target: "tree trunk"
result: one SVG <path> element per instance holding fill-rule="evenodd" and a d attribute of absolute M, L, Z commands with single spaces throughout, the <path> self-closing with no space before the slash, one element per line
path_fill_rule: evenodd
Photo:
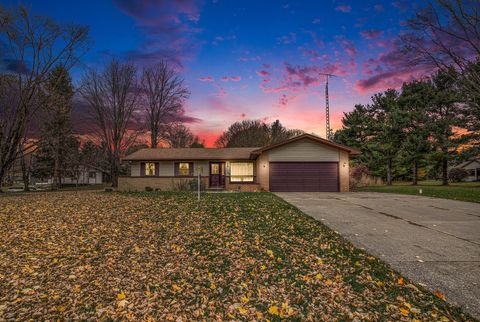
<path fill-rule="evenodd" d="M 444 157 L 442 161 L 442 185 L 448 185 L 448 161 L 446 157 Z"/>
<path fill-rule="evenodd" d="M 119 166 L 118 159 L 115 157 L 114 157 L 111 163 L 111 173 L 112 187 L 116 188 L 117 186 L 118 188 L 118 182 Z"/>
<path fill-rule="evenodd" d="M 390 157 L 387 161 L 387 185 L 392 185 L 392 160 Z"/>
<path fill-rule="evenodd" d="M 0 168 L 0 193 L 3 193 L 3 185 L 4 175 L 5 177 L 3 169 Z"/>
<path fill-rule="evenodd" d="M 22 178 L 24 186 L 24 192 L 29 191 L 29 172 L 27 168 L 27 163 L 26 165 L 25 157 L 22 152 L 20 161 L 21 163 L 22 174 Z"/>
<path fill-rule="evenodd" d="M 158 144 L 158 132 L 156 128 L 152 127 L 151 132 L 151 148 L 157 148 Z"/>
<path fill-rule="evenodd" d="M 59 141 L 57 137 L 56 147 L 55 145 L 54 150 L 54 162 L 53 181 L 52 190 L 54 190 L 58 189 L 60 185 L 60 181 L 59 166 L 59 154 L 58 147 Z"/>
<path fill-rule="evenodd" d="M 416 185 L 418 184 L 418 162 L 416 158 L 413 162 L 413 183 L 411 184 Z"/>

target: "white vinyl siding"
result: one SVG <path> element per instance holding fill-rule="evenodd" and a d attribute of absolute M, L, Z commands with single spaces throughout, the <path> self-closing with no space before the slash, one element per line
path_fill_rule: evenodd
<path fill-rule="evenodd" d="M 159 161 L 159 176 L 173 176 L 175 175 L 174 170 L 174 162 L 172 161 Z"/>
<path fill-rule="evenodd" d="M 269 157 L 269 161 L 278 162 L 284 161 L 289 162 L 339 162 L 339 154 L 338 150 L 307 139 L 303 139 L 268 151 Z"/>
<path fill-rule="evenodd" d="M 141 167 L 140 163 L 135 163 L 131 164 L 131 176 L 138 177 L 139 175 L 140 177 Z"/>

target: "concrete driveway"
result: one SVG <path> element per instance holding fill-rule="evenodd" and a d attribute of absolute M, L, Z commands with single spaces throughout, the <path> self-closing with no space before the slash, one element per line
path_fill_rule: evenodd
<path fill-rule="evenodd" d="M 438 290 L 446 296 L 447 301 L 462 308 L 474 316 L 480 317 L 480 204 L 433 198 L 382 193 L 275 193 L 280 197 L 316 219 L 320 220 L 356 245 L 383 260 L 405 276 L 415 282 L 425 286 L 432 291 Z"/>

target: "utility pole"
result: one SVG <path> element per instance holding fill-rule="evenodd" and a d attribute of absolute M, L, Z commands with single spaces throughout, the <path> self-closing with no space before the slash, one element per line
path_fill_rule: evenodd
<path fill-rule="evenodd" d="M 333 139 L 333 134 L 330 126 L 330 122 L 329 103 L 329 95 L 328 91 L 329 83 L 329 77 L 333 77 L 337 76 L 332 74 L 326 73 L 320 73 L 320 75 L 322 75 L 326 76 L 325 94 L 326 104 L 326 137 L 329 141 Z"/>

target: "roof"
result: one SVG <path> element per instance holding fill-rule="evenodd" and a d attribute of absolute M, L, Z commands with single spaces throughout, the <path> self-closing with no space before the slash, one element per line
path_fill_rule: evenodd
<path fill-rule="evenodd" d="M 253 151 L 258 149 L 258 147 L 252 147 L 248 148 L 147 148 L 141 149 L 125 157 L 124 160 L 131 161 L 145 161 L 168 160 L 235 160 L 250 159 L 252 152 Z"/>
<path fill-rule="evenodd" d="M 345 151 L 352 155 L 361 154 L 358 150 L 339 144 L 330 141 L 311 134 L 303 134 L 288 140 L 261 148 L 255 147 L 233 148 L 147 148 L 141 149 L 125 157 L 124 160 L 131 161 L 146 161 L 169 160 L 242 160 L 254 159 L 263 152 L 303 139 L 309 139 L 314 141 L 331 147 L 337 149 Z"/>
<path fill-rule="evenodd" d="M 469 165 L 474 162 L 479 162 L 480 164 L 480 157 L 476 157 L 474 158 L 473 158 L 469 160 L 463 162 L 455 166 L 455 167 L 462 168 L 463 168 Z"/>
<path fill-rule="evenodd" d="M 308 139 L 334 148 L 348 152 L 350 154 L 355 155 L 360 154 L 359 150 L 342 145 L 322 138 L 315 135 L 309 134 L 303 134 L 293 138 L 274 144 L 273 144 L 256 150 L 252 153 L 257 155 L 269 150 L 300 140 L 304 139 Z"/>

